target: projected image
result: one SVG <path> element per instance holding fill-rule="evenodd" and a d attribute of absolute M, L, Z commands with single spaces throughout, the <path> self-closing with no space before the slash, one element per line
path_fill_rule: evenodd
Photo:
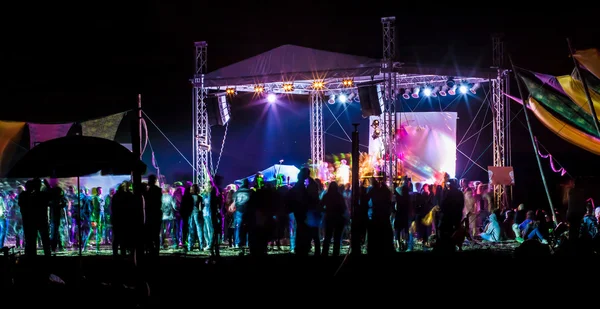
<path fill-rule="evenodd" d="M 397 113 L 396 118 L 397 135 L 396 140 L 396 149 L 398 160 L 398 176 L 406 175 L 416 182 L 439 183 L 443 178 L 444 173 L 448 173 L 451 177 L 455 177 L 456 161 L 456 128 L 457 114 L 453 112 L 417 112 L 413 113 Z M 383 138 L 376 133 L 377 128 L 370 126 L 370 132 L 369 153 L 374 160 L 380 162 L 383 158 Z M 369 122 L 379 121 L 379 117 L 371 116 Z"/>

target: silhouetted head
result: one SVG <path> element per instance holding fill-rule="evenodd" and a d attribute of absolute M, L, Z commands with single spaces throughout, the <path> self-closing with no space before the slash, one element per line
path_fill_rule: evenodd
<path fill-rule="evenodd" d="M 298 180 L 299 182 L 303 182 L 304 181 L 310 177 L 310 171 L 308 168 L 304 167 L 302 168 L 301 168 L 298 174 Z"/>
<path fill-rule="evenodd" d="M 148 176 L 148 184 L 151 185 L 157 185 L 157 176 L 153 174 Z"/>
<path fill-rule="evenodd" d="M 246 178 L 242 180 L 242 183 L 241 188 L 243 188 L 248 189 L 249 187 L 249 180 Z"/>
<path fill-rule="evenodd" d="M 328 188 L 328 192 L 337 192 L 339 189 L 338 185 L 336 181 L 334 181 L 330 183 Z"/>

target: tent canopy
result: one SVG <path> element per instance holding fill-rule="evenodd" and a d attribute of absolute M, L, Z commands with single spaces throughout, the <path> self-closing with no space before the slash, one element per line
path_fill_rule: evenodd
<path fill-rule="evenodd" d="M 294 45 L 284 45 L 206 74 L 204 78 L 205 87 L 219 87 L 249 85 L 273 83 L 284 81 L 309 81 L 332 78 L 337 79 L 363 77 L 381 77 L 381 59 L 376 59 L 315 49 Z M 425 75 L 451 76 L 456 78 L 467 77 L 477 78 L 485 80 L 497 78 L 497 70 L 492 68 L 482 68 L 432 65 L 398 63 L 394 69 L 400 76 Z"/>
<path fill-rule="evenodd" d="M 227 66 L 205 75 L 205 86 L 210 87 L 227 86 L 279 82 L 283 80 L 309 80 L 329 78 L 344 78 L 358 76 L 370 76 L 380 74 L 381 60 L 314 49 L 293 45 L 284 45 L 258 55 Z"/>
<path fill-rule="evenodd" d="M 300 170 L 296 167 L 292 165 L 284 165 L 276 164 L 261 171 L 263 175 L 265 182 L 271 182 L 276 180 L 276 174 L 282 174 L 287 182 L 289 176 L 289 182 L 293 183 L 297 182 L 297 176 Z M 242 184 L 243 179 L 247 179 L 251 183 L 254 181 L 255 175 L 252 175 L 245 178 L 240 179 L 235 181 L 236 184 Z"/>

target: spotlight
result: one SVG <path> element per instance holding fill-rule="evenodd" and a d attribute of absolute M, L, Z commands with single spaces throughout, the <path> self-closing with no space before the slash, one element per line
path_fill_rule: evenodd
<path fill-rule="evenodd" d="M 439 95 L 444 97 L 448 94 L 447 93 L 449 87 L 446 85 L 444 85 L 439 92 Z"/>
<path fill-rule="evenodd" d="M 456 94 L 456 90 L 457 86 L 455 85 L 453 85 L 453 87 L 452 85 L 448 91 L 449 96 L 450 95 L 454 95 Z"/>
<path fill-rule="evenodd" d="M 357 95 L 353 92 L 349 94 L 347 100 L 348 102 L 352 102 L 355 98 L 356 96 Z"/>
<path fill-rule="evenodd" d="M 433 88 L 431 95 L 433 97 L 437 97 L 437 94 L 439 90 L 439 86 L 438 88 L 437 86 Z"/>
<path fill-rule="evenodd" d="M 479 83 L 475 83 L 473 86 L 473 87 L 470 88 L 470 92 L 475 95 L 477 91 L 477 90 L 480 86 L 480 84 Z"/>
<path fill-rule="evenodd" d="M 277 97 L 274 93 L 270 93 L 267 95 L 267 99 L 268 103 L 275 103 L 277 101 Z"/>
<path fill-rule="evenodd" d="M 294 91 L 294 84 L 292 83 L 284 83 L 283 86 L 283 90 L 286 92 L 290 92 Z"/>
<path fill-rule="evenodd" d="M 380 120 L 377 119 L 373 120 L 373 121 L 371 125 L 373 128 L 377 128 L 379 125 L 379 121 Z"/>
<path fill-rule="evenodd" d="M 353 87 L 354 85 L 354 81 L 351 79 L 346 79 L 342 80 L 342 87 L 347 88 Z"/>
<path fill-rule="evenodd" d="M 426 97 L 427 97 L 431 96 L 432 92 L 432 89 L 430 87 L 426 87 L 423 92 Z"/>
<path fill-rule="evenodd" d="M 416 99 L 416 98 L 420 98 L 419 97 L 420 88 L 419 87 L 415 87 L 412 92 L 412 95 L 411 96 Z"/>
<path fill-rule="evenodd" d="M 344 94 L 343 93 L 339 95 L 338 98 L 339 102 L 342 103 L 346 103 L 348 99 L 348 97 Z"/>
<path fill-rule="evenodd" d="M 459 92 L 462 94 L 466 94 L 468 90 L 467 86 L 463 85 L 462 84 L 459 88 Z"/>
<path fill-rule="evenodd" d="M 324 83 L 322 80 L 317 80 L 319 81 L 314 81 L 312 84 L 312 88 L 315 90 L 320 90 L 324 89 L 325 84 Z"/>
<path fill-rule="evenodd" d="M 235 95 L 236 91 L 235 92 L 235 88 L 234 88 L 228 87 L 230 88 L 226 88 L 226 94 L 230 96 L 231 96 Z"/>
<path fill-rule="evenodd" d="M 254 92 L 257 93 L 263 93 L 265 89 L 263 85 L 255 85 L 254 88 Z"/>
<path fill-rule="evenodd" d="M 405 89 L 404 91 L 404 95 L 403 93 L 402 97 L 407 100 L 410 99 L 410 91 L 411 93 L 410 89 Z"/>
<path fill-rule="evenodd" d="M 328 104 L 335 104 L 335 95 L 331 94 L 333 95 L 330 95 L 328 102 L 327 100 Z"/>
<path fill-rule="evenodd" d="M 379 137 L 381 134 L 381 130 L 379 128 L 375 128 L 372 135 L 372 138 L 375 139 L 379 138 Z"/>

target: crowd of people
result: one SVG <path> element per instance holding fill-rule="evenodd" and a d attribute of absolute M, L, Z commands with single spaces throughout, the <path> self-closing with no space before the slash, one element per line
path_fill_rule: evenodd
<path fill-rule="evenodd" d="M 488 185 L 478 182 L 458 181 L 448 177 L 438 184 L 412 183 L 410 178 L 404 177 L 392 187 L 375 177 L 363 180 L 356 205 L 353 210 L 351 186 L 333 181 L 324 184 L 317 178 L 311 178 L 309 168 L 302 168 L 295 184 L 284 184 L 280 175 L 276 184 L 266 183 L 260 174 L 256 175 L 252 184 L 246 179 L 240 186 L 232 185 L 220 189 L 220 176 L 202 188 L 196 184 L 178 182 L 172 185 L 159 185 L 155 176 L 150 175 L 137 196 L 131 182 L 124 182 L 116 188 L 108 188 L 108 194 L 101 188 L 62 188 L 46 180 L 34 179 L 13 190 L 3 192 L 0 201 L 0 247 L 4 247 L 7 237 L 14 240 L 14 247 L 23 247 L 27 255 L 35 255 L 40 246 L 46 255 L 71 248 L 100 251 L 101 245 L 112 245 L 114 256 L 125 255 L 137 249 L 158 255 L 161 249 L 209 251 L 211 255 L 218 256 L 220 246 L 249 250 L 250 254 L 256 256 L 264 255 L 271 250 L 282 250 L 282 245 L 289 245 L 290 252 L 306 256 L 312 251 L 316 256 L 339 255 L 343 241 L 351 241 L 353 249 L 366 247 L 370 254 L 384 254 L 396 251 L 412 251 L 418 242 L 425 251 L 431 248 L 461 251 L 464 242 L 537 241 L 542 244 L 555 243 L 567 235 L 585 240 L 594 248 L 598 248 L 598 223 L 600 207 L 594 208 L 593 201 L 586 198 L 577 183 L 569 194 L 569 206 L 566 213 L 549 213 L 542 209 L 528 209 L 522 204 L 515 209 L 495 207 Z"/>

